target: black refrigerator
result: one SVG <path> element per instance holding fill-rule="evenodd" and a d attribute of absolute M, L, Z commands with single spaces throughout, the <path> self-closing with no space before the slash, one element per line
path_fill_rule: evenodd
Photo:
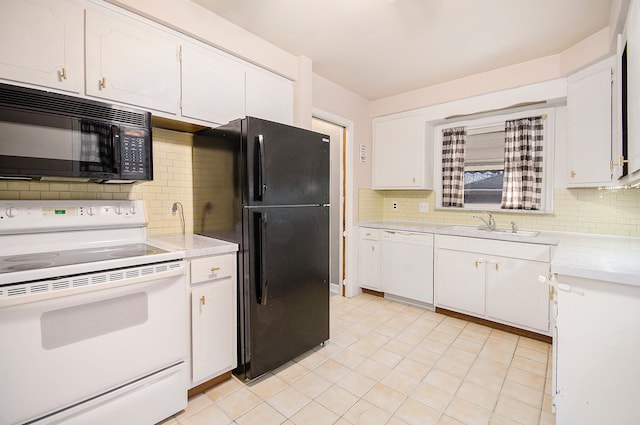
<path fill-rule="evenodd" d="M 247 117 L 213 129 L 206 129 L 195 134 L 193 143 L 194 233 L 238 243 L 239 247 L 238 258 L 238 365 L 234 373 L 250 381 L 329 340 L 329 137 L 303 129 L 251 117 Z"/>

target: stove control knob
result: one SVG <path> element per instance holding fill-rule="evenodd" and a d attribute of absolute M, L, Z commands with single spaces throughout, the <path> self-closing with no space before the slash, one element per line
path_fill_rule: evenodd
<path fill-rule="evenodd" d="M 115 212 L 117 215 L 121 215 L 123 212 L 123 210 L 121 206 L 119 205 L 115 207 Z"/>
<path fill-rule="evenodd" d="M 132 205 L 130 208 L 130 212 L 133 216 L 134 215 L 137 213 L 137 210 L 135 206 L 136 205 Z"/>
<path fill-rule="evenodd" d="M 89 207 L 87 210 L 87 214 L 90 216 L 94 216 L 96 214 L 96 210 L 95 207 Z"/>
<path fill-rule="evenodd" d="M 18 214 L 18 210 L 17 209 L 13 207 L 9 207 L 6 211 L 6 215 L 9 217 L 14 217 Z"/>

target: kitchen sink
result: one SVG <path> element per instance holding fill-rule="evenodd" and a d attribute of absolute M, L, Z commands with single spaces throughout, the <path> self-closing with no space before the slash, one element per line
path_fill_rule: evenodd
<path fill-rule="evenodd" d="M 452 231 L 469 232 L 492 233 L 502 233 L 511 235 L 516 236 L 523 236 L 534 237 L 538 235 L 540 231 L 526 230 L 522 230 L 518 229 L 515 233 L 509 228 L 505 228 L 499 227 L 491 230 L 483 226 L 460 225 L 443 226 L 441 229 L 451 230 Z"/>

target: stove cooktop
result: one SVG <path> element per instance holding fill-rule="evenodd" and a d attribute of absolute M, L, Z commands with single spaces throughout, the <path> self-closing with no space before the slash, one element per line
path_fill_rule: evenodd
<path fill-rule="evenodd" d="M 29 253 L 21 255 L 0 257 L 0 274 L 19 272 L 64 266 L 91 263 L 109 260 L 149 256 L 169 252 L 162 249 L 142 243 L 87 249 L 66 250 L 55 252 Z"/>

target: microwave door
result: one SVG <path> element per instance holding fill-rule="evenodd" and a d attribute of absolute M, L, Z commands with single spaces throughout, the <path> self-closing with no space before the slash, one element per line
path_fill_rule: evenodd
<path fill-rule="evenodd" d="M 65 176 L 69 176 L 76 167 L 74 139 L 74 123 L 71 118 L 0 108 L 0 176 Z"/>
<path fill-rule="evenodd" d="M 79 176 L 95 177 L 97 176 L 108 178 L 117 177 L 117 172 L 114 159 L 116 154 L 114 147 L 113 126 L 107 124 L 86 120 L 82 120 L 81 125 L 79 154 L 78 158 Z"/>

